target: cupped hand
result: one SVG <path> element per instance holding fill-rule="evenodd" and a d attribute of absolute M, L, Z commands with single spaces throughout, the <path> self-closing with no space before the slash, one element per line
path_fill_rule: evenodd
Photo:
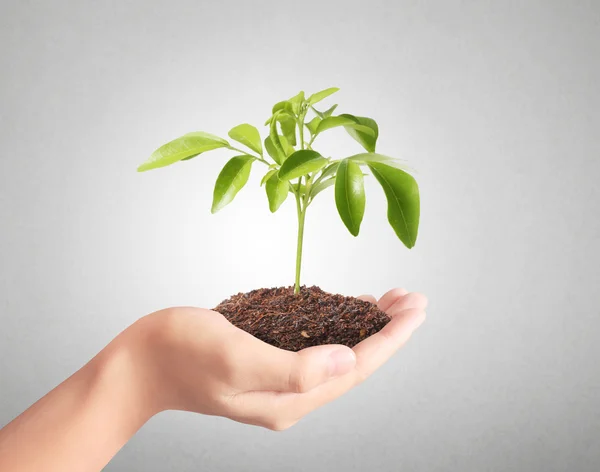
<path fill-rule="evenodd" d="M 375 304 L 393 318 L 381 331 L 359 343 L 352 349 L 342 345 L 317 346 L 294 352 L 279 349 L 263 342 L 228 322 L 221 314 L 210 310 L 187 307 L 172 308 L 154 313 L 143 318 L 132 327 L 143 341 L 144 377 L 146 396 L 151 399 L 153 413 L 169 409 L 185 410 L 206 414 L 223 416 L 244 423 L 258 425 L 274 430 L 282 430 L 291 426 L 308 413 L 338 397 L 366 379 L 407 342 L 413 332 L 425 319 L 426 297 L 417 293 L 408 293 L 402 289 L 392 289 L 378 301 L 372 296 L 359 297 Z"/>

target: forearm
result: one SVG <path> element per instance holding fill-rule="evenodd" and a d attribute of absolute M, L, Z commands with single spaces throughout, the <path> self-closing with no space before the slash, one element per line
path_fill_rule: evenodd
<path fill-rule="evenodd" d="M 146 395 L 147 387 L 144 369 L 139 366 L 139 335 L 130 328 L 114 340 L 86 365 L 15 419 L 0 431 L 0 470 L 19 472 L 32 471 L 99 471 L 141 426 L 150 418 L 155 411 Z"/>

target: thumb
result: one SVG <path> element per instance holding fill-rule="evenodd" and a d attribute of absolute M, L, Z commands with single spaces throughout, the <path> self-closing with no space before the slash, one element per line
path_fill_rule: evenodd
<path fill-rule="evenodd" d="M 338 377 L 350 372 L 355 367 L 356 361 L 356 357 L 353 350 L 348 347 L 341 345 L 324 345 L 307 348 L 293 354 L 287 375 L 282 376 L 282 390 L 290 392 L 303 393 L 311 390 L 321 384 L 333 378 Z"/>
<path fill-rule="evenodd" d="M 250 375 L 246 377 L 252 385 L 252 390 L 304 393 L 333 378 L 341 376 L 353 370 L 357 361 L 353 350 L 343 345 L 324 345 L 307 348 L 297 352 L 282 350 L 261 342 L 263 349 L 256 349 L 251 357 Z"/>

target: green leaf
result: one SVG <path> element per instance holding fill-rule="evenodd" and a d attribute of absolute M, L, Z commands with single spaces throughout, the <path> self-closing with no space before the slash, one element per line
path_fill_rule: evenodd
<path fill-rule="evenodd" d="M 263 186 L 269 178 L 273 175 L 278 172 L 278 169 L 271 169 L 265 174 L 261 180 L 260 185 L 261 186 Z"/>
<path fill-rule="evenodd" d="M 323 118 L 326 118 L 331 116 L 338 105 L 336 104 L 335 104 L 329 108 L 329 109 L 322 113 L 323 114 Z"/>
<path fill-rule="evenodd" d="M 194 157 L 204 152 L 220 148 L 230 146 L 226 140 L 211 134 L 203 132 L 192 132 L 169 142 L 153 152 L 149 159 L 138 167 L 137 171 L 141 172 L 170 165 L 176 162 Z"/>
<path fill-rule="evenodd" d="M 291 193 L 298 192 L 300 193 L 300 196 L 304 196 L 306 191 L 306 187 L 305 184 L 300 184 L 299 186 L 297 182 L 292 184 L 291 182 L 288 182 L 289 186 L 289 190 Z"/>
<path fill-rule="evenodd" d="M 345 159 L 340 162 L 337 172 L 335 183 L 335 199 L 338 212 L 345 225 L 353 236 L 358 236 L 365 209 L 365 202 L 364 181 L 363 174 L 358 164 L 349 160 Z"/>
<path fill-rule="evenodd" d="M 288 102 L 290 102 L 292 106 L 292 110 L 295 115 L 299 114 L 302 103 L 304 100 L 305 96 L 304 91 L 300 91 L 297 95 L 289 99 Z"/>
<path fill-rule="evenodd" d="M 252 162 L 256 159 L 247 155 L 242 155 L 231 158 L 225 165 L 219 175 L 216 182 L 213 195 L 213 200 L 211 212 L 215 213 L 230 203 L 242 187 L 247 183 L 250 173 Z"/>
<path fill-rule="evenodd" d="M 277 120 L 279 121 L 283 135 L 285 136 L 287 140 L 292 146 L 296 146 L 296 122 L 295 118 L 293 118 L 286 114 L 280 114 Z"/>
<path fill-rule="evenodd" d="M 318 152 L 310 150 L 299 150 L 290 155 L 281 166 L 278 174 L 280 179 L 288 181 L 319 170 L 326 166 L 328 162 L 327 158 L 322 157 Z"/>
<path fill-rule="evenodd" d="M 347 159 L 363 164 L 376 163 L 383 163 L 389 166 L 397 168 L 406 171 L 412 170 L 411 168 L 402 164 L 401 160 L 380 154 L 374 153 L 361 153 L 348 157 Z"/>
<path fill-rule="evenodd" d="M 335 104 L 332 106 L 327 110 L 323 112 L 318 111 L 317 109 L 311 106 L 312 109 L 319 118 L 323 119 L 328 117 L 332 115 L 333 111 L 337 108 L 338 104 Z"/>
<path fill-rule="evenodd" d="M 317 134 L 318 134 L 329 129 L 341 126 L 355 128 L 361 131 L 361 133 L 374 135 L 373 130 L 367 126 L 359 124 L 354 120 L 347 116 L 343 116 L 333 116 L 325 118 L 321 121 L 317 127 Z"/>
<path fill-rule="evenodd" d="M 331 186 L 335 183 L 336 179 L 336 175 L 327 179 L 320 181 L 312 187 L 311 188 L 310 192 L 311 196 L 311 198 L 313 198 L 322 191 Z"/>
<path fill-rule="evenodd" d="M 319 178 L 321 180 L 330 175 L 334 174 L 337 170 L 339 165 L 339 161 L 330 163 L 325 169 L 324 169 Z"/>
<path fill-rule="evenodd" d="M 398 168 L 382 163 L 373 162 L 368 164 L 373 174 L 381 185 L 385 193 L 388 203 L 388 220 L 399 239 L 403 242 L 406 247 L 411 248 L 415 245 L 418 233 L 420 213 L 420 201 L 418 185 L 414 178 L 409 174 Z"/>
<path fill-rule="evenodd" d="M 284 150 L 286 158 L 290 155 L 295 151 L 294 147 L 290 144 L 284 136 L 280 136 L 280 142 Z"/>
<path fill-rule="evenodd" d="M 280 137 L 277 130 L 277 118 L 280 112 L 276 112 L 273 116 L 273 119 L 270 124 L 270 140 L 275 150 L 274 154 L 269 153 L 276 163 L 281 165 L 285 159 L 283 158 L 286 154 L 281 142 Z"/>
<path fill-rule="evenodd" d="M 265 185 L 269 206 L 270 211 L 274 213 L 281 205 L 286 199 L 288 195 L 289 187 L 289 183 L 286 181 L 281 181 L 278 177 L 276 173 L 270 176 Z"/>
<path fill-rule="evenodd" d="M 348 114 L 343 114 L 339 116 L 350 118 L 362 127 L 352 126 L 345 126 L 346 131 L 369 152 L 375 152 L 377 138 L 379 132 L 377 123 L 373 119 L 365 117 L 356 116 Z M 365 132 L 364 127 L 370 128 L 371 132 Z"/>
<path fill-rule="evenodd" d="M 294 114 L 293 109 L 293 104 L 289 101 L 285 100 L 287 101 L 282 101 L 275 104 L 272 109 L 272 114 L 275 115 L 279 112 L 284 112 L 288 113 L 292 115 Z"/>
<path fill-rule="evenodd" d="M 305 125 L 313 135 L 316 133 L 317 128 L 319 124 L 322 120 L 319 116 L 313 118 L 310 122 L 306 123 L 305 124 Z"/>
<path fill-rule="evenodd" d="M 257 129 L 253 126 L 249 124 L 240 124 L 230 130 L 228 134 L 230 138 L 246 146 L 262 156 L 262 147 L 260 135 Z"/>
<path fill-rule="evenodd" d="M 308 99 L 309 105 L 313 105 L 331 95 L 339 90 L 340 89 L 336 87 L 332 87 L 321 91 L 311 95 Z"/>
<path fill-rule="evenodd" d="M 285 156 L 282 155 L 278 150 L 273 143 L 272 139 L 271 141 L 271 136 L 268 136 L 264 141 L 264 146 L 267 152 L 272 159 L 278 164 L 284 160 Z"/>
<path fill-rule="evenodd" d="M 264 140 L 264 144 L 265 148 L 274 161 L 278 163 L 283 162 L 285 158 L 294 152 L 294 148 L 288 143 L 286 138 L 282 135 L 278 135 L 279 141 L 284 151 L 284 153 L 280 156 L 279 152 L 273 143 L 270 135 Z"/>

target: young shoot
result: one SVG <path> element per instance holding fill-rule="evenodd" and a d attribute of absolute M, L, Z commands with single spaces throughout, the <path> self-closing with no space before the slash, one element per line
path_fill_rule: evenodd
<path fill-rule="evenodd" d="M 227 135 L 245 148 L 240 149 L 224 139 L 202 131 L 192 132 L 160 146 L 137 170 L 141 172 L 167 166 L 177 162 L 191 159 L 208 151 L 223 148 L 237 153 L 224 166 L 216 180 L 211 211 L 215 213 L 231 202 L 248 180 L 252 165 L 257 162 L 267 167 L 260 184 L 265 186 L 270 212 L 276 212 L 291 194 L 295 200 L 298 222 L 295 280 L 295 293 L 299 293 L 305 219 L 307 210 L 317 195 L 329 187 L 334 186 L 335 203 L 342 222 L 353 236 L 358 236 L 365 209 L 364 169 L 368 169 L 382 187 L 388 203 L 387 215 L 389 223 L 402 243 L 410 249 L 414 246 L 417 238 L 420 212 L 419 188 L 416 182 L 397 159 L 376 153 L 376 145 L 379 133 L 378 126 L 374 119 L 345 113 L 334 115 L 338 105 L 333 105 L 325 111 L 318 111 L 314 106 L 340 89 L 329 88 L 306 97 L 304 91 L 273 106 L 271 115 L 264 125 L 268 127 L 268 134 L 263 142 L 256 127 L 246 123 L 233 127 Z M 364 151 L 350 156 L 338 158 L 325 157 L 316 150 L 315 141 L 323 132 L 342 126 L 351 137 L 361 145 Z"/>

